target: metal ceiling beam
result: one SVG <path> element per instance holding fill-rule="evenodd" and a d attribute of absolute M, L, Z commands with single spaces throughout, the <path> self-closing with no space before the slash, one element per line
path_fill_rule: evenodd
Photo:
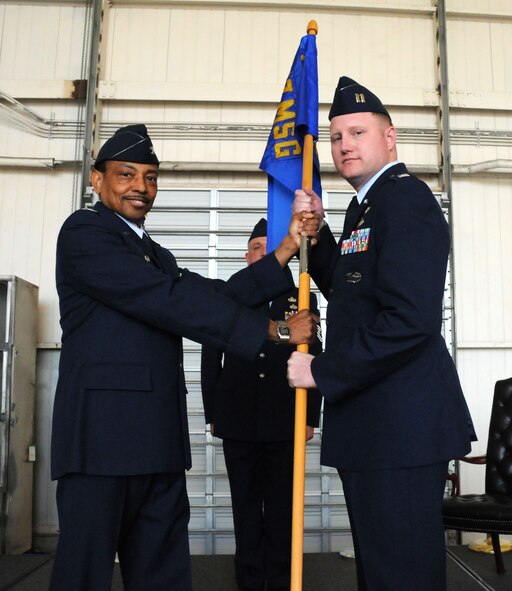
<path fill-rule="evenodd" d="M 91 17 L 92 21 L 92 27 L 89 52 L 86 105 L 84 138 L 82 164 L 81 183 L 81 206 L 88 200 L 88 196 L 86 196 L 89 178 L 89 172 L 92 160 L 93 132 L 95 117 L 97 94 L 97 89 L 99 74 L 99 50 L 103 4 L 103 0 L 93 0 L 93 8 Z"/>

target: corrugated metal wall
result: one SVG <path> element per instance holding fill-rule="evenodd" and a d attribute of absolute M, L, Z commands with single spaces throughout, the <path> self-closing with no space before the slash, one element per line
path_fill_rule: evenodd
<path fill-rule="evenodd" d="M 265 191 L 266 180 L 257 168 L 291 60 L 308 21 L 314 17 L 319 24 L 320 130 L 319 150 L 325 188 L 332 193 L 349 188 L 334 173 L 330 158 L 326 116 L 338 77 L 347 74 L 372 88 L 390 108 L 399 132 L 399 156 L 434 189 L 450 194 L 453 224 L 456 349 L 459 372 L 481 438 L 474 450 L 484 452 L 493 381 L 512 375 L 512 269 L 507 256 L 511 251 L 512 191 L 512 69 L 512 7 L 509 0 L 446 0 L 446 10 L 448 89 L 450 133 L 443 138 L 440 93 L 437 0 L 322 0 L 314 5 L 301 0 L 266 3 L 243 0 L 233 3 L 194 0 L 114 1 L 103 5 L 94 128 L 96 146 L 123 123 L 147 122 L 163 167 L 160 187 L 183 191 L 191 210 L 169 214 L 163 223 L 170 247 L 183 249 L 184 263 L 207 273 L 228 273 L 231 263 L 212 264 L 211 247 L 196 230 L 211 224 L 211 191 Z M 38 285 L 40 310 L 37 405 L 38 461 L 36 468 L 36 534 L 54 533 L 57 527 L 53 490 L 48 477 L 49 424 L 60 337 L 57 300 L 53 280 L 55 239 L 61 222 L 81 201 L 81 163 L 84 156 L 83 132 L 87 113 L 79 81 L 88 78 L 93 4 L 75 0 L 18 2 L 0 4 L 0 191 L 0 274 L 16 274 Z M 463 475 L 464 491 L 481 490 L 484 475 L 467 468 Z M 441 152 L 451 144 L 452 187 L 444 187 Z M 223 551 L 231 542 L 220 535 L 214 547 L 211 536 L 197 541 L 199 551 Z M 329 524 L 328 503 L 312 511 L 311 523 Z M 230 228 L 249 228 L 248 218 L 235 215 L 220 222 Z M 195 399 L 191 407 L 191 427 L 201 429 L 200 408 Z M 311 487 L 329 490 L 320 474 Z M 222 456 L 215 452 L 208 467 L 218 467 Z M 227 514 L 215 525 L 226 530 Z M 196 476 L 198 500 L 204 482 Z M 225 236 L 225 249 L 236 248 Z"/>

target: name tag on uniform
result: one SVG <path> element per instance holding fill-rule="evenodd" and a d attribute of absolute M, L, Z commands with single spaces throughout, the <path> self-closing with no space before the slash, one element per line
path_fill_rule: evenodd
<path fill-rule="evenodd" d="M 370 228 L 363 228 L 352 231 L 351 236 L 347 239 L 342 241 L 341 248 L 341 255 L 351 254 L 352 253 L 363 252 L 368 250 L 370 234 Z"/>

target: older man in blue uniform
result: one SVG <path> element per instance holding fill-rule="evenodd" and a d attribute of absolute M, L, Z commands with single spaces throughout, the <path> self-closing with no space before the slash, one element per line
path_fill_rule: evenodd
<path fill-rule="evenodd" d="M 427 185 L 409 173 L 405 165 L 397 160 L 396 132 L 388 112 L 377 96 L 349 77 L 340 78 L 329 115 L 332 157 L 337 170 L 357 192 L 347 212 L 342 235 L 337 242 L 327 225 L 321 229 L 319 243 L 312 251 L 309 272 L 328 300 L 326 345 L 324 353 L 315 357 L 297 352 L 291 355 L 288 372 L 291 385 L 302 387 L 318 387 L 325 400 L 321 464 L 337 467 L 343 484 L 355 548 L 359 591 L 442 591 L 446 589 L 445 547 L 441 510 L 448 460 L 467 454 L 475 434 L 454 365 L 441 335 L 442 303 L 450 244 L 449 229 L 440 206 Z M 294 207 L 323 214 L 321 200 L 310 190 L 297 192 Z"/>
<path fill-rule="evenodd" d="M 58 479 L 57 494 L 60 534 L 50 587 L 50 591 L 110 591 L 115 553 L 118 552 L 125 591 L 191 591 L 188 533 L 189 508 L 184 472 L 191 464 L 183 364 L 182 337 L 211 344 L 253 359 L 266 339 L 278 341 L 277 323 L 237 302 L 256 306 L 288 290 L 294 284 L 285 266 L 297 250 L 299 232 L 308 230 L 297 220 L 290 225 L 290 233 L 274 252 L 227 282 L 214 282 L 179 267 L 173 255 L 150 239 L 142 224 L 156 197 L 159 163 L 144 124 L 121 128 L 101 147 L 89 180 L 101 200 L 91 209 L 74 212 L 64 223 L 58 236 L 56 278 L 61 310 L 62 347 L 52 429 L 52 479 Z M 286 321 L 291 341 L 311 340 L 315 321 L 305 312 Z"/>
<path fill-rule="evenodd" d="M 293 458 L 295 392 L 287 384 L 286 373 L 287 361 L 293 349 L 285 342 L 278 346 L 268 340 L 252 362 L 237 355 L 206 345 L 202 348 L 201 367 L 201 380 L 206 422 L 211 424 L 212 434 L 223 439 L 223 449 L 230 485 L 236 544 L 235 561 L 235 575 L 240 590 L 248 591 L 284 591 L 289 589 L 290 576 L 292 512 Z M 295 287 L 259 309 L 270 318 L 277 321 L 283 321 L 296 313 L 298 308 L 298 291 Z M 255 226 L 249 238 L 245 258 L 249 266 L 266 256 L 267 240 L 267 222 L 263 217 Z M 314 429 L 319 423 L 321 399 L 317 389 L 308 391 L 306 439 L 312 439 Z M 311 310 L 319 316 L 315 293 L 311 295 Z M 321 352 L 321 343 L 318 338 L 310 350 L 315 354 Z"/>

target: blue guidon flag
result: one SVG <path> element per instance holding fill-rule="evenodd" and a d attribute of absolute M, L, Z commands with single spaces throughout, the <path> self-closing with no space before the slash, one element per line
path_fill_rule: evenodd
<path fill-rule="evenodd" d="M 318 80 L 316 35 L 309 34 L 302 37 L 286 82 L 264 153 L 259 168 L 268 174 L 268 208 L 267 253 L 276 248 L 287 232 L 295 190 L 302 188 L 302 168 L 304 136 L 311 133 L 315 141 L 318 137 Z M 315 145 L 313 160 L 313 189 L 321 198 L 321 187 L 318 156 Z"/>

